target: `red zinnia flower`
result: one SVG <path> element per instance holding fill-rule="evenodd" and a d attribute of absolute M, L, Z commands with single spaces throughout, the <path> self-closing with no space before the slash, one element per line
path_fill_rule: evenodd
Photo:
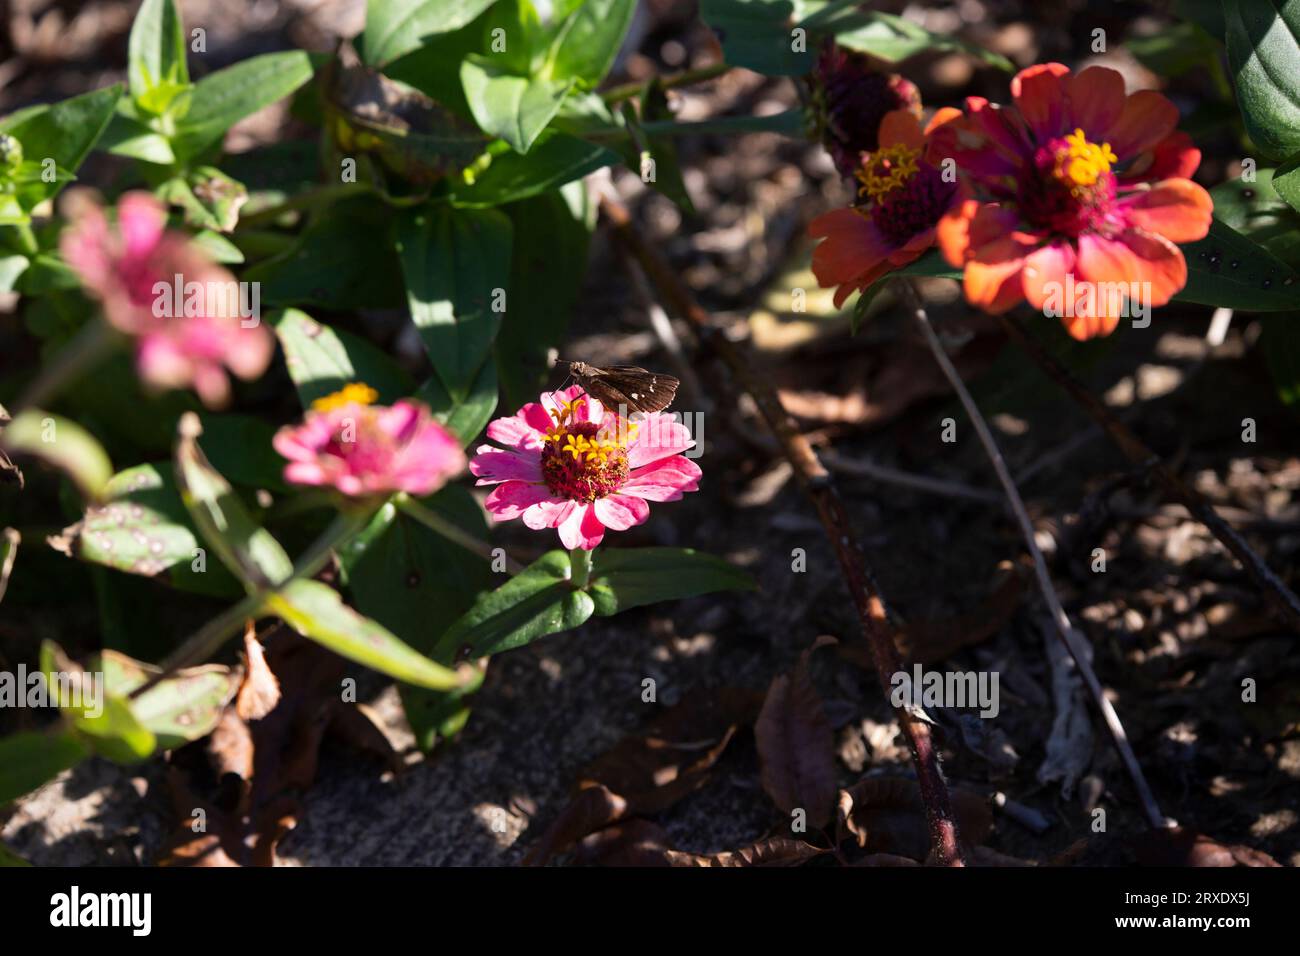
<path fill-rule="evenodd" d="M 1011 83 L 1014 106 L 997 107 L 978 97 L 968 98 L 965 117 L 945 135 L 963 175 L 963 200 L 939 224 L 939 244 L 950 265 L 964 267 L 965 295 L 970 302 L 997 314 L 1026 299 L 1036 308 L 1060 313 L 1068 332 L 1078 340 L 1110 333 L 1138 294 L 1142 308 L 1163 305 L 1186 284 L 1186 262 L 1177 244 L 1204 238 L 1211 222 L 1212 200 L 1206 191 L 1189 179 L 1201 157 L 1187 135 L 1175 131 L 1178 111 L 1164 95 L 1148 90 L 1126 95 L 1122 75 L 1104 67 L 1090 67 L 1073 76 L 1061 63 L 1047 63 L 1023 70 Z"/>
<path fill-rule="evenodd" d="M 865 289 L 886 273 L 914 261 L 935 243 L 936 225 L 958 196 L 955 169 L 949 175 L 942 168 L 943 155 L 936 150 L 936 134 L 961 115 L 956 109 L 940 109 L 923 130 L 917 117 L 907 110 L 890 111 L 880 123 L 878 149 L 864 156 L 858 172 L 860 204 L 851 208 L 836 210 L 818 217 L 808 226 L 810 236 L 827 239 L 814 250 L 812 269 L 822 287 L 839 286 L 833 298 L 837 309 L 853 291 Z"/>
<path fill-rule="evenodd" d="M 883 117 L 889 112 L 903 108 L 919 117 L 922 109 L 920 95 L 915 85 L 899 75 L 886 73 L 875 68 L 867 55 L 840 47 L 830 39 L 823 48 L 811 78 L 820 135 L 842 176 L 852 177 L 862 161 L 862 154 L 874 152 L 879 146 L 878 134 Z"/>

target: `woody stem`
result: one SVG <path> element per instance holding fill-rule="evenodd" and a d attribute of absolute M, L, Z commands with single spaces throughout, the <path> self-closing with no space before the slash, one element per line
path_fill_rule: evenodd
<path fill-rule="evenodd" d="M 854 535 L 832 478 L 783 406 L 768 380 L 755 373 L 742 353 L 714 327 L 710 317 L 660 251 L 637 230 L 626 208 L 610 195 L 602 196 L 599 206 L 622 243 L 658 289 L 668 308 L 692 323 L 701 343 L 728 366 L 738 383 L 751 395 L 817 512 L 838 559 L 843 579 L 857 610 L 861 633 L 886 699 L 891 698 L 891 676 L 905 669 L 883 601 L 868 569 L 863 552 Z M 945 866 L 965 866 L 965 860 L 946 782 L 941 771 L 939 753 L 928 724 L 909 708 L 894 710 L 909 745 L 928 822 L 934 860 Z"/>

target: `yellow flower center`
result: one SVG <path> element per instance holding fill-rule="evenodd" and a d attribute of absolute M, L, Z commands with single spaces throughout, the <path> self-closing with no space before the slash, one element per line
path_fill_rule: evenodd
<path fill-rule="evenodd" d="M 859 194 L 876 202 L 904 185 L 918 171 L 919 149 L 912 149 L 901 143 L 896 143 L 868 155 L 856 174 L 860 182 Z"/>
<path fill-rule="evenodd" d="M 550 412 L 554 423 L 548 427 L 543 438 L 542 463 L 543 476 L 550 490 L 558 496 L 576 500 L 591 501 L 616 491 L 628 475 L 627 445 L 635 438 L 638 426 L 615 416 L 608 416 L 601 425 L 575 420 L 577 409 L 586 403 L 586 398 L 580 397 L 570 402 L 564 402 L 559 409 Z"/>
<path fill-rule="evenodd" d="M 1087 139 L 1082 129 L 1076 128 L 1075 132 L 1065 137 L 1064 147 L 1058 151 L 1056 157 L 1055 176 L 1071 188 L 1072 192 L 1086 189 L 1096 184 L 1101 177 L 1111 171 L 1111 165 L 1119 160 L 1108 143 L 1094 144 Z"/>
<path fill-rule="evenodd" d="M 340 390 L 312 401 L 312 409 L 316 411 L 325 412 L 351 404 L 370 405 L 378 398 L 378 391 L 362 383 L 357 382 L 348 384 Z"/>

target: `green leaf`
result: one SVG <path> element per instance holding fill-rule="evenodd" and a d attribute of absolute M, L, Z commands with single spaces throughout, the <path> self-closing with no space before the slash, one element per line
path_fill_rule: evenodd
<path fill-rule="evenodd" d="M 802 50 L 795 51 L 792 31 L 798 21 L 795 4 L 787 0 L 700 0 L 700 15 L 719 37 L 727 63 L 771 76 L 797 76 L 807 74 L 816 63 L 817 47 L 812 37 L 807 38 Z"/>
<path fill-rule="evenodd" d="M 129 100 L 122 100 L 98 143 L 98 147 L 114 155 L 119 155 L 158 165 L 172 165 L 176 159 L 169 140 L 136 115 Z"/>
<path fill-rule="evenodd" d="M 264 418 L 241 414 L 200 411 L 199 415 L 203 430 L 203 444 L 205 453 L 213 467 L 233 483 L 253 488 L 281 492 L 290 490 L 290 486 L 283 481 L 284 460 L 274 449 L 271 443 L 277 428 Z"/>
<path fill-rule="evenodd" d="M 66 656 L 54 641 L 46 640 L 41 647 L 41 667 L 51 696 L 67 720 L 94 752 L 120 763 L 136 763 L 154 753 L 156 742 L 155 735 L 138 720 L 125 697 L 109 693 L 104 675 L 86 671 Z"/>
<path fill-rule="evenodd" d="M 593 88 L 602 81 L 611 68 L 632 20 L 636 5 L 635 0 L 587 0 L 564 20 L 553 42 L 549 56 L 549 76 L 558 79 L 576 79 Z"/>
<path fill-rule="evenodd" d="M 1274 171 L 1271 182 L 1278 195 L 1288 203 L 1293 209 L 1300 210 L 1300 154 L 1293 156 Z"/>
<path fill-rule="evenodd" d="M 454 188 L 450 197 L 457 206 L 474 208 L 495 206 L 532 197 L 583 177 L 599 169 L 618 163 L 621 159 L 617 153 L 603 146 L 557 132 L 547 132 L 536 142 L 527 157 L 511 152 L 493 158 L 486 170 L 476 175 L 472 182 Z"/>
<path fill-rule="evenodd" d="M 724 590 L 751 590 L 756 586 L 748 574 L 720 558 L 688 549 L 655 547 L 650 548 L 599 549 L 594 553 L 591 579 L 587 589 L 594 601 L 596 615 L 609 616 L 630 608 L 667 600 L 679 599 Z"/>
<path fill-rule="evenodd" d="M 316 641 L 335 653 L 402 681 L 423 687 L 446 690 L 461 686 L 463 682 L 456 672 L 445 668 L 417 652 L 379 624 L 344 604 L 339 595 L 324 583 L 301 578 L 266 596 L 264 610 L 279 617 L 301 634 Z"/>
<path fill-rule="evenodd" d="M 421 653 L 431 654 L 445 630 L 470 607 L 477 593 L 491 586 L 492 577 L 487 561 L 442 537 L 389 504 L 382 507 L 365 531 L 339 552 L 354 605 Z M 440 692 L 402 685 L 403 708 L 422 748 L 428 750 L 448 717 L 448 696 L 460 700 L 467 691 Z M 486 544 L 487 530 L 482 511 L 466 488 L 450 485 L 420 503 Z"/>
<path fill-rule="evenodd" d="M 357 236 L 386 236 L 391 228 L 390 208 L 367 195 L 335 202 L 313 220 L 284 254 L 246 270 L 244 280 L 261 282 L 263 302 L 277 305 L 316 306 L 336 311 L 363 308 L 393 308 L 402 304 L 401 268 L 389 242 L 357 243 Z"/>
<path fill-rule="evenodd" d="M 1268 155 L 1280 158 L 1300 151 L 1300 0 L 1224 0 L 1227 54 L 1245 124 L 1253 141 Z"/>
<path fill-rule="evenodd" d="M 675 143 L 671 137 L 661 135 L 645 137 L 646 150 L 654 163 L 652 184 L 654 188 L 670 198 L 687 214 L 694 214 L 695 211 L 680 170 Z M 657 76 L 654 81 L 646 85 L 640 104 L 640 124 L 672 121 L 673 116 L 668 106 L 666 94 Z M 629 166 L 644 176 L 639 155 L 637 161 Z"/>
<path fill-rule="evenodd" d="M 1181 246 L 1187 264 L 1188 278 L 1186 287 L 1173 298 L 1177 301 L 1260 312 L 1290 311 L 1296 307 L 1300 276 L 1290 267 L 1258 244 L 1215 218 L 1206 239 Z"/>
<path fill-rule="evenodd" d="M 54 104 L 33 107 L 19 111 L 0 121 L 0 133 L 7 133 L 20 141 L 27 160 L 39 163 L 52 159 L 58 169 L 76 171 L 108 125 L 123 90 L 121 83 L 110 87 L 73 97 Z M 64 179 L 51 183 L 38 182 L 32 186 L 32 196 L 25 190 L 22 197 L 24 208 L 29 210 L 38 202 L 53 197 L 62 187 Z"/>
<path fill-rule="evenodd" d="M 183 209 L 185 223 L 198 229 L 208 229 L 224 232 L 231 232 L 237 223 L 240 209 L 248 199 L 248 192 L 244 185 L 214 167 L 204 166 L 168 180 L 157 190 L 158 197 Z"/>
<path fill-rule="evenodd" d="M 172 147 L 181 158 L 193 157 L 221 139 L 227 130 L 239 120 L 293 93 L 313 76 L 313 67 L 307 52 L 295 50 L 258 55 L 203 77 L 194 85 L 189 110 L 177 125 Z"/>
<path fill-rule="evenodd" d="M 199 542 L 173 480 L 149 463 L 124 470 L 113 477 L 104 488 L 104 504 L 88 509 L 79 525 L 73 526 L 72 546 L 77 558 L 128 573 L 150 577 L 165 574 L 172 585 L 184 590 L 221 596 L 239 594 L 239 588 L 219 565 L 200 573 L 192 568 Z"/>
<path fill-rule="evenodd" d="M 1293 411 L 1300 411 L 1300 312 L 1266 315 L 1262 320 L 1262 333 L 1260 339 L 1260 350 L 1265 358 L 1281 402 Z"/>
<path fill-rule="evenodd" d="M 186 43 L 182 23 L 172 0 L 143 0 L 133 23 L 128 43 L 128 80 L 131 97 L 138 102 L 165 83 L 182 87 L 188 85 L 189 77 L 186 61 Z M 161 109 L 152 110 L 158 114 L 166 109 L 167 103 L 161 103 Z"/>
<path fill-rule="evenodd" d="M 429 406 L 434 418 L 456 436 L 464 447 L 469 445 L 485 428 L 498 404 L 499 390 L 496 362 L 489 360 L 484 362 L 468 392 L 462 397 L 454 397 L 444 387 L 436 374 L 418 390 L 415 396 Z"/>
<path fill-rule="evenodd" d="M 99 442 L 81 426 L 65 418 L 35 409 L 29 409 L 18 414 L 5 428 L 2 436 L 5 447 L 12 452 L 31 454 L 64 471 L 73 481 L 85 497 L 98 501 L 113 473 L 111 462 Z"/>
<path fill-rule="evenodd" d="M 1224 6 L 1222 0 L 1174 0 L 1172 10 L 1175 15 L 1197 24 L 1211 36 L 1221 40 L 1225 35 Z"/>
<path fill-rule="evenodd" d="M 182 499 L 200 533 L 226 566 L 243 582 L 250 593 L 281 584 L 291 576 L 293 568 L 290 558 L 271 534 L 255 522 L 226 479 L 212 467 L 196 441 L 203 430 L 195 413 L 185 413 L 180 420 L 175 457 L 176 478 Z"/>
<path fill-rule="evenodd" d="M 510 301 L 495 343 L 496 362 L 507 408 L 512 410 L 536 399 L 550 371 L 549 351 L 560 348 L 579 297 L 586 272 L 591 229 L 581 207 L 576 211 L 560 192 L 550 192 L 507 207 L 513 223 L 513 250 L 511 258 Z M 576 192 L 578 205 L 585 202 L 586 193 L 578 183 Z"/>
<path fill-rule="evenodd" d="M 1300 265 L 1300 215 L 1279 194 L 1273 185 L 1273 170 L 1259 168 L 1251 182 L 1239 178 L 1223 183 L 1211 190 L 1215 217 L 1262 246 L 1293 267 Z"/>
<path fill-rule="evenodd" d="M 0 807 L 30 792 L 90 755 L 87 747 L 72 729 L 64 724 L 45 732 L 21 732 L 0 738 Z"/>
<path fill-rule="evenodd" d="M 507 73 L 485 57 L 472 57 L 461 64 L 461 75 L 466 99 L 475 121 L 485 132 L 505 140 L 519 153 L 527 153 L 537 138 L 556 114 L 572 86 L 572 81 L 522 77 Z"/>
<path fill-rule="evenodd" d="M 13 867 L 30 867 L 32 864 L 20 856 L 2 843 L 0 843 L 0 868 Z"/>
<path fill-rule="evenodd" d="M 1006 72 L 1015 72 L 1015 66 L 1007 58 L 974 44 L 970 44 L 948 35 L 935 33 L 903 17 L 878 11 L 864 12 L 854 8 L 847 8 L 823 19 L 811 16 L 803 24 L 811 33 L 815 31 L 819 36 L 834 35 L 837 43 L 847 48 L 867 53 L 888 64 L 896 64 L 920 53 L 931 51 L 955 51 L 965 53 Z"/>
<path fill-rule="evenodd" d="M 245 260 L 244 253 L 228 239 L 220 234 L 210 230 L 202 230 L 192 237 L 193 244 L 199 247 L 215 262 L 225 264 L 242 264 Z"/>
<path fill-rule="evenodd" d="M 36 256 L 17 280 L 17 291 L 26 296 L 42 296 L 51 291 L 80 289 L 80 280 L 77 274 L 55 253 L 41 253 Z"/>
<path fill-rule="evenodd" d="M 1192 22 L 1185 22 L 1169 27 L 1163 27 L 1157 31 L 1144 36 L 1129 36 L 1124 44 L 1142 64 L 1159 75 L 1168 77 L 1179 76 L 1199 67 L 1207 67 L 1211 60 L 1219 58 L 1220 46 L 1203 28 Z"/>
<path fill-rule="evenodd" d="M 457 400 L 468 396 L 490 351 L 501 321 L 500 307 L 508 307 L 505 295 L 510 270 L 511 223 L 503 213 L 491 210 L 465 210 L 438 204 L 405 210 L 397 219 L 397 249 L 402 265 L 412 318 L 443 386 Z"/>
<path fill-rule="evenodd" d="M 205 665 L 177 671 L 130 702 L 130 708 L 136 720 L 155 737 L 155 752 L 170 750 L 208 735 L 216 727 L 225 706 L 240 686 L 233 671 L 224 665 Z M 159 668 L 140 662 L 113 650 L 105 650 L 92 665 L 92 671 L 103 671 L 106 694 L 125 700 L 136 689 L 162 672 Z"/>
<path fill-rule="evenodd" d="M 314 401 L 339 390 L 352 382 L 361 382 L 375 389 L 382 404 L 389 404 L 411 393 L 411 381 L 404 371 L 382 351 L 368 341 L 341 330 L 336 330 L 317 322 L 305 313 L 295 309 L 288 309 L 273 319 L 272 323 L 283 350 L 287 367 L 304 408 L 309 408 Z"/>
<path fill-rule="evenodd" d="M 492 4 L 494 0 L 367 0 L 364 53 L 367 64 L 380 66 L 416 49 L 429 37 L 454 31 L 469 23 Z"/>
<path fill-rule="evenodd" d="M 446 632 L 435 649 L 434 656 L 439 659 L 479 658 L 524 645 L 542 636 L 575 628 L 586 621 L 596 609 L 592 597 L 574 585 L 570 556 L 566 551 L 556 550 L 547 553 L 500 587 L 478 598 L 471 609 Z"/>

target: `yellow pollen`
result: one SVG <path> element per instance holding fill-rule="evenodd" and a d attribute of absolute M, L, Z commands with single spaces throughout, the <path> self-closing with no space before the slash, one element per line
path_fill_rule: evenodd
<path fill-rule="evenodd" d="M 1073 191 L 1094 185 L 1102 175 L 1110 172 L 1111 166 L 1118 158 L 1108 143 L 1095 144 L 1087 140 L 1082 129 L 1077 129 L 1065 138 L 1067 148 L 1057 156 L 1055 173 L 1058 178 L 1070 185 Z"/>
<path fill-rule="evenodd" d="M 862 184 L 858 193 L 872 200 L 879 200 L 890 193 L 904 186 L 918 168 L 919 149 L 912 149 L 901 143 L 896 143 L 868 155 L 856 175 Z"/>
<path fill-rule="evenodd" d="M 623 423 L 620 430 L 617 418 L 613 432 L 604 425 L 591 437 L 571 431 L 577 409 L 586 403 L 586 398 L 578 398 L 571 402 L 562 402 L 559 408 L 549 411 L 555 423 L 547 428 L 543 441 L 556 444 L 561 452 L 569 454 L 576 461 L 584 459 L 589 462 L 607 463 L 611 456 L 621 451 L 637 436 L 637 424 Z"/>
<path fill-rule="evenodd" d="M 340 390 L 312 401 L 312 410 L 325 412 L 351 404 L 368 405 L 372 404 L 378 397 L 377 391 L 363 383 L 349 383 Z"/>

